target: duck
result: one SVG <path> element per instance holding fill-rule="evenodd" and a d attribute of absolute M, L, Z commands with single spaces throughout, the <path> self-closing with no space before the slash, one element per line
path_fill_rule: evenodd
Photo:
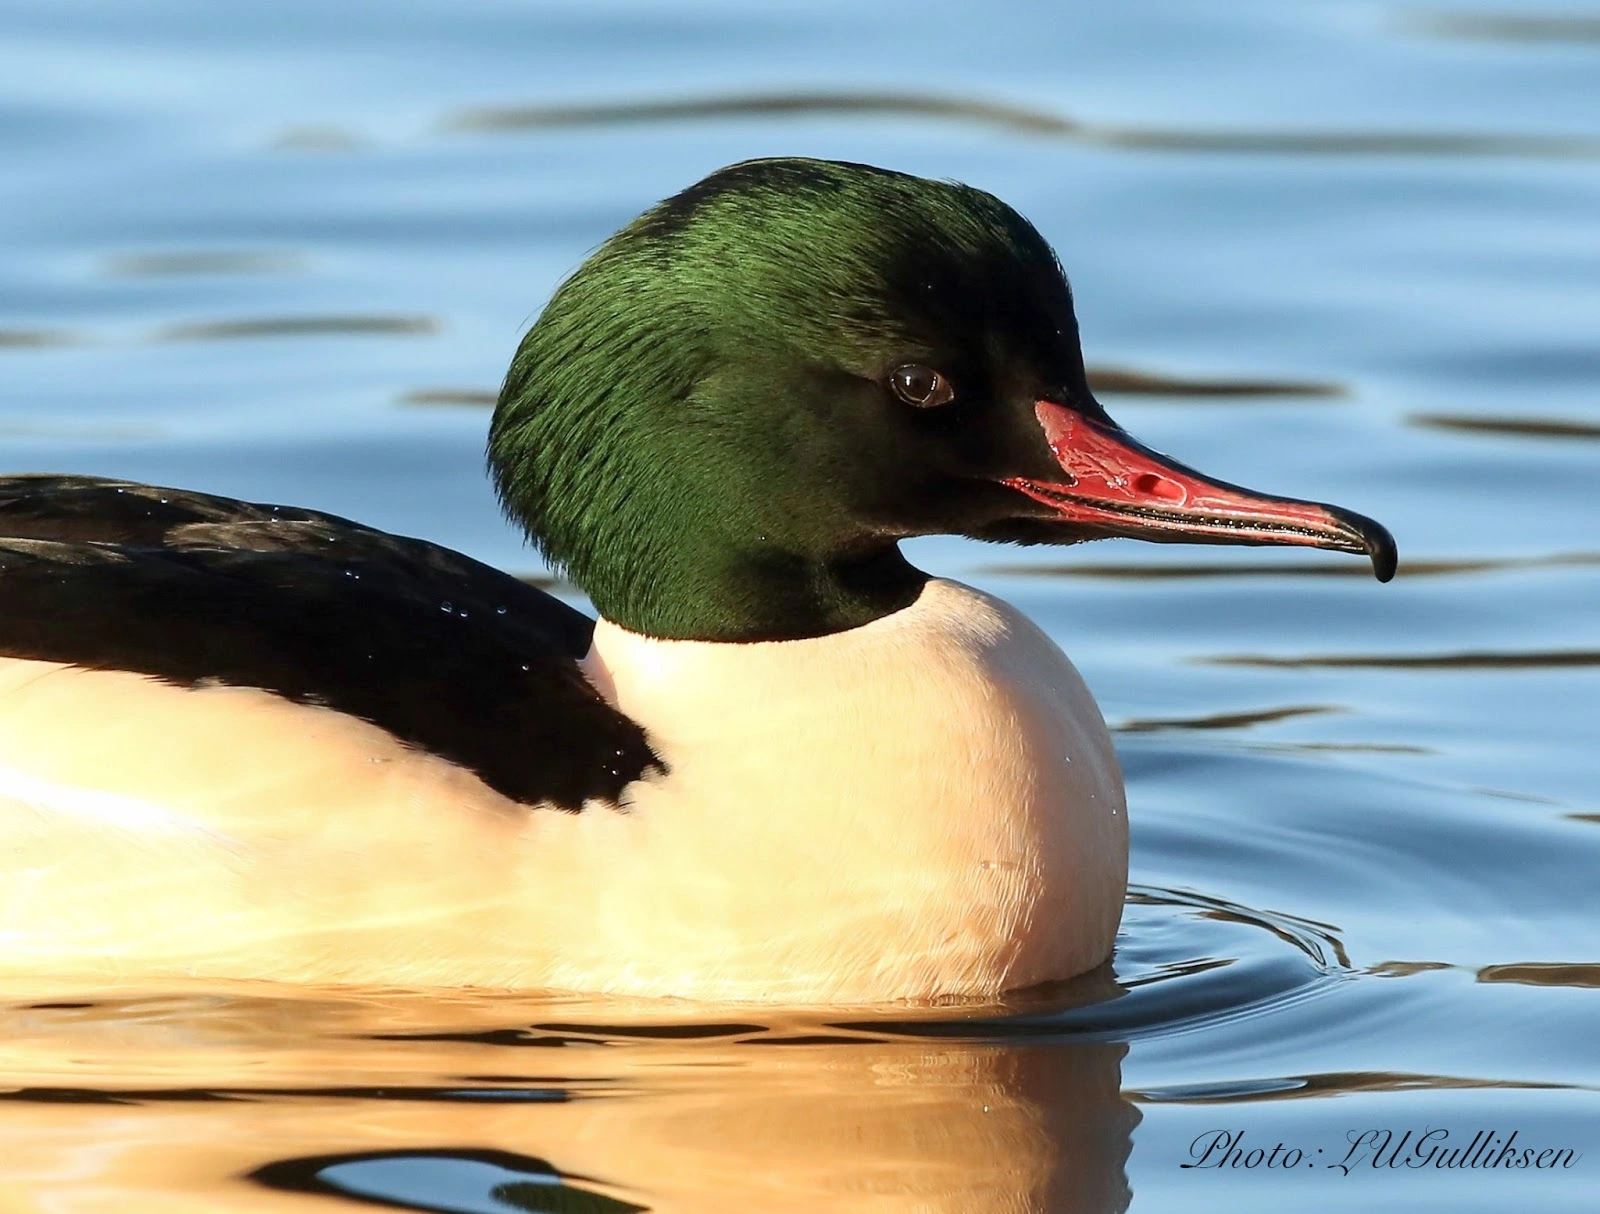
<path fill-rule="evenodd" d="M 461 553 L 320 512 L 74 474 L 0 477 L 0 974 L 138 983 L 170 980 L 518 990 L 712 1001 L 828 1005 L 990 999 L 1094 970 L 1112 954 L 1128 880 L 1128 809 L 1114 745 L 1091 692 L 1060 647 L 1013 605 L 912 565 L 900 542 L 935 533 L 1027 546 L 1126 537 L 1162 542 L 1306 546 L 1365 556 L 1385 582 L 1397 564 L 1393 537 L 1374 520 L 1336 506 L 1257 493 L 1200 474 L 1136 441 L 1097 404 L 1086 380 L 1072 293 L 1052 248 L 1031 222 L 987 191 L 856 163 L 774 157 L 727 166 L 652 207 L 607 240 L 558 287 L 514 354 L 488 428 L 487 464 L 499 500 L 550 564 L 585 591 L 599 618 Z"/>

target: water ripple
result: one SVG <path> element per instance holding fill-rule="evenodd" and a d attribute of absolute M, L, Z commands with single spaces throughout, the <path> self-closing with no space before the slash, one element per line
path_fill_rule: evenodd
<path fill-rule="evenodd" d="M 1221 398 L 1247 399 L 1281 397 L 1324 399 L 1346 396 L 1347 388 L 1334 382 L 1248 378 L 1203 378 L 1181 377 L 1119 367 L 1089 367 L 1086 372 L 1090 387 L 1094 392 L 1106 394 L 1180 396 L 1210 399 Z"/>
<path fill-rule="evenodd" d="M 1600 423 L 1569 419 L 1529 417 L 1504 417 L 1431 413 L 1409 415 L 1407 420 L 1410 424 L 1431 429 L 1529 437 L 1572 439 L 1600 439 Z"/>
<path fill-rule="evenodd" d="M 949 1011 L 908 1019 L 877 1017 L 838 1022 L 833 1027 L 873 1034 L 1005 1041 L 1050 1039 L 1135 1041 L 1223 1026 L 1315 997 L 1346 981 L 1355 971 L 1334 926 L 1193 891 L 1132 884 L 1111 975 L 1101 970 L 1072 981 L 1009 997 L 999 1016 L 985 1010 L 954 1017 Z"/>
<path fill-rule="evenodd" d="M 1512 983 L 1522 985 L 1582 988 L 1600 988 L 1600 963 L 1565 963 L 1532 962 L 1493 965 L 1477 970 L 1477 981 L 1482 982 Z"/>
<path fill-rule="evenodd" d="M 0 350 L 9 349 L 36 349 L 79 344 L 79 340 L 70 334 L 55 330 L 25 330 L 0 328 Z"/>
<path fill-rule="evenodd" d="M 465 389 L 419 389 L 407 392 L 398 397 L 397 404 L 408 406 L 494 407 L 499 395 L 493 391 Z"/>
<path fill-rule="evenodd" d="M 929 94 L 819 91 L 668 98 L 630 101 L 477 107 L 460 110 L 442 121 L 444 131 L 472 133 L 523 133 L 559 129 L 727 119 L 831 116 L 923 118 L 976 123 L 1026 137 L 1062 139 L 1104 147 L 1160 151 L 1324 156 L 1495 157 L 1550 159 L 1600 159 L 1600 137 L 1581 134 L 1534 134 L 1437 131 L 1265 131 L 1165 128 L 1086 123 L 1042 109 L 979 99 Z"/>
<path fill-rule="evenodd" d="M 1456 669 L 1471 670 L 1563 668 L 1600 665 L 1600 650 L 1546 650 L 1542 651 L 1469 651 L 1435 654 L 1347 654 L 1292 656 L 1253 655 L 1226 655 L 1196 659 L 1210 665 L 1268 668 L 1349 668 L 1412 670 Z"/>
<path fill-rule="evenodd" d="M 1330 705 L 1299 705 L 1252 711 L 1212 714 L 1199 716 L 1160 718 L 1134 718 L 1126 720 L 1113 727 L 1116 732 L 1133 733 L 1172 730 L 1222 730 L 1247 728 L 1257 725 L 1305 716 L 1335 713 L 1346 710 Z"/>
<path fill-rule="evenodd" d="M 303 268 L 303 259 L 294 254 L 259 252 L 190 251 L 180 252 L 114 255 L 105 260 L 103 270 L 110 277 L 151 277 L 217 275 L 238 275 L 291 272 Z"/>
<path fill-rule="evenodd" d="M 1134 1098 L 1155 1103 L 1224 1104 L 1270 1100 L 1318 1098 L 1354 1093 L 1435 1090 L 1505 1089 L 1516 1090 L 1584 1090 L 1582 1085 L 1549 1082 L 1523 1081 L 1390 1071 L 1372 1072 L 1353 1071 L 1318 1073 L 1289 1077 L 1243 1080 L 1211 1084 L 1175 1085 L 1133 1091 Z"/>
<path fill-rule="evenodd" d="M 1577 44 L 1600 43 L 1600 18 L 1588 15 L 1503 13 L 1482 12 L 1478 13 L 1432 13 L 1407 15 L 1403 25 L 1421 32 L 1447 38 L 1508 43 L 1556 43 Z"/>
<path fill-rule="evenodd" d="M 332 335 L 425 336 L 435 334 L 441 328 L 435 319 L 425 316 L 350 315 L 258 318 L 173 325 L 160 331 L 154 340 L 165 342 L 204 341 Z"/>

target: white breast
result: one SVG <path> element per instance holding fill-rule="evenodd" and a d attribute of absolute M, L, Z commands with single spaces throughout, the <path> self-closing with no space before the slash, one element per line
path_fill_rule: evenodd
<path fill-rule="evenodd" d="M 1010 605 L 959 584 L 935 579 L 911 608 L 845 633 L 801 641 L 734 645 L 656 640 L 601 622 L 587 669 L 604 694 L 648 729 L 670 776 L 634 787 L 627 830 L 613 831 L 603 814 L 543 824 L 541 848 L 559 836 L 607 838 L 607 895 L 596 902 L 591 951 L 566 958 L 578 985 L 715 998 L 862 1000 L 988 994 L 1075 974 L 1102 962 L 1111 949 L 1125 891 L 1128 831 L 1120 772 L 1100 713 L 1075 669 L 1049 638 Z"/>

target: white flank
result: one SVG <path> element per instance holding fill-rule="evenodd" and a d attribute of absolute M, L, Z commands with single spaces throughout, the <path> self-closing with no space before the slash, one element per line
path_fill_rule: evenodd
<path fill-rule="evenodd" d="M 991 994 L 1083 972 L 1109 955 L 1126 884 L 1127 831 L 1120 773 L 1099 711 L 1071 664 L 1042 632 L 1008 604 L 952 582 L 932 581 L 912 607 L 849 632 L 809 640 L 738 645 L 652 640 L 601 621 L 585 668 L 600 691 L 646 727 L 670 774 L 632 785 L 624 808 L 594 804 L 579 814 L 516 806 L 464 772 L 360 721 L 249 689 L 175 689 L 135 675 L 0 661 L 0 842 L 25 813 L 32 824 L 0 860 L 14 895 L 0 903 L 0 971 L 155 974 L 598 991 L 722 1000 L 857 1002 Z"/>
<path fill-rule="evenodd" d="M 122 795 L 47 782 L 13 769 L 0 769 L 0 839 L 18 830 L 33 832 L 43 828 L 53 815 L 63 815 L 82 820 L 83 824 L 145 834 L 194 834 L 225 842 L 201 824 L 161 806 Z M 19 813 L 33 811 L 33 821 L 18 821 Z M 3 808 L 8 801 L 15 810 Z"/>

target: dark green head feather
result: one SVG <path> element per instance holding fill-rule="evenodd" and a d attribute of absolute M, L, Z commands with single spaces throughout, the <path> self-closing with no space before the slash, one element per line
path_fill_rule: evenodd
<path fill-rule="evenodd" d="M 1005 537 L 1018 498 L 996 479 L 1050 468 L 1031 408 L 1037 398 L 1091 402 L 1084 381 L 1070 291 L 1049 246 L 1017 212 L 984 191 L 853 164 L 783 158 L 736 164 L 659 204 L 607 241 L 557 292 L 514 356 L 493 421 L 488 453 L 500 496 L 552 562 L 569 570 L 606 618 L 651 635 L 739 641 L 815 635 L 857 625 L 909 603 L 924 579 L 900 557 L 895 542 L 909 535 L 946 532 Z M 890 374 L 908 364 L 934 368 L 954 386 L 954 401 L 937 409 L 912 408 L 890 390 Z"/>

